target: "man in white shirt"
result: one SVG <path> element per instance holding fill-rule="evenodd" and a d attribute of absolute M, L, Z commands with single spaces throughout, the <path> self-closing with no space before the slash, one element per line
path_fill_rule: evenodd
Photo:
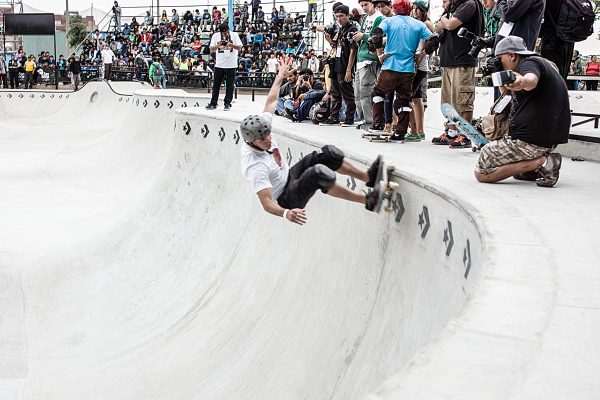
<path fill-rule="evenodd" d="M 238 53 L 242 47 L 242 43 L 237 33 L 229 31 L 229 26 L 225 23 L 219 24 L 219 30 L 213 34 L 210 44 L 210 53 L 216 53 L 213 88 L 211 101 L 205 108 L 211 110 L 216 109 L 221 86 L 224 80 L 226 80 L 226 94 L 224 100 L 224 111 L 230 110 L 233 98 L 235 73 L 238 66 Z"/>
<path fill-rule="evenodd" d="M 278 60 L 275 53 L 271 53 L 270 57 L 267 61 L 268 71 L 269 73 L 276 74 L 277 72 Z"/>
<path fill-rule="evenodd" d="M 346 160 L 343 152 L 335 146 L 327 145 L 307 155 L 290 168 L 282 158 L 277 142 L 271 136 L 271 123 L 277 103 L 281 83 L 287 76 L 289 69 L 289 60 L 283 60 L 278 64 L 279 71 L 268 95 L 263 113 L 246 117 L 239 126 L 244 142 L 241 149 L 241 165 L 243 174 L 252 186 L 266 212 L 286 219 L 301 226 L 307 221 L 305 206 L 316 191 L 320 189 L 324 193 L 346 200 L 363 204 L 367 210 L 374 211 L 383 188 L 375 182 L 381 161 L 380 155 L 366 172 L 359 170 Z M 336 183 L 336 175 L 334 171 L 351 176 L 364 182 L 375 189 L 367 194 L 354 192 Z"/>
<path fill-rule="evenodd" d="M 115 60 L 115 55 L 108 45 L 105 45 L 104 48 L 101 53 L 102 62 L 104 66 L 104 78 L 109 81 L 113 62 L 114 58 Z"/>

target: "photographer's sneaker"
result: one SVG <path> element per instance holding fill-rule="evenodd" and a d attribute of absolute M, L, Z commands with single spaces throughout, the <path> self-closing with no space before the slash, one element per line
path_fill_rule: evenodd
<path fill-rule="evenodd" d="M 528 181 L 536 181 L 537 179 L 541 177 L 541 175 L 536 171 L 530 171 L 521 174 L 515 175 L 512 177 L 517 180 Z"/>
<path fill-rule="evenodd" d="M 319 123 L 320 126 L 339 126 L 340 122 L 338 119 L 327 119 L 326 121 L 322 122 Z"/>
<path fill-rule="evenodd" d="M 467 137 L 463 135 L 460 135 L 450 141 L 449 139 L 449 147 L 454 149 L 459 148 L 470 148 L 471 146 L 471 142 Z"/>
<path fill-rule="evenodd" d="M 397 143 L 404 143 L 405 141 L 405 137 L 406 136 L 397 134 L 393 134 L 390 136 L 390 140 Z"/>
<path fill-rule="evenodd" d="M 432 144 L 437 145 L 447 145 L 449 141 L 448 134 L 445 132 L 438 137 L 436 137 L 432 138 Z"/>
<path fill-rule="evenodd" d="M 554 186 L 557 182 L 559 178 L 559 171 L 561 167 L 562 159 L 561 155 L 558 153 L 552 153 L 547 156 L 546 164 L 538 168 L 537 172 L 542 176 L 536 180 L 537 186 L 544 187 L 550 187 Z"/>
<path fill-rule="evenodd" d="M 225 104 L 223 110 L 226 111 L 230 111 L 231 109 L 231 104 Z"/>
<path fill-rule="evenodd" d="M 352 120 L 348 120 L 350 121 L 345 121 L 342 123 L 341 124 L 342 127 L 354 127 L 354 121 Z"/>
<path fill-rule="evenodd" d="M 210 103 L 204 108 L 207 110 L 214 110 L 218 107 L 217 106 L 211 103 Z"/>

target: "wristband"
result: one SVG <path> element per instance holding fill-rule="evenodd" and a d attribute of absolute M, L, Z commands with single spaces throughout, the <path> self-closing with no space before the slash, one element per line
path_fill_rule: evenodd
<path fill-rule="evenodd" d="M 283 218 L 286 219 L 287 219 L 287 215 L 289 211 L 288 209 L 285 209 L 283 214 Z"/>

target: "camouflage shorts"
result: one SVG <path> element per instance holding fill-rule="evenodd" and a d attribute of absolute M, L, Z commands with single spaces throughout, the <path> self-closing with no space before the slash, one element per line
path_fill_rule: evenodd
<path fill-rule="evenodd" d="M 505 136 L 498 140 L 492 141 L 482 148 L 476 166 L 476 172 L 483 174 L 489 174 L 493 172 L 499 167 L 508 164 L 522 161 L 535 159 L 550 153 L 555 147 L 549 148 L 539 146 L 522 141 L 518 139 L 513 140 L 509 136 Z"/>

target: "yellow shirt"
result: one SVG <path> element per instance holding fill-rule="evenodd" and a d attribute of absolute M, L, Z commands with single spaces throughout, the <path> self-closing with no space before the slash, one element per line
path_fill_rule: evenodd
<path fill-rule="evenodd" d="M 25 71 L 28 72 L 34 72 L 36 65 L 34 61 L 26 61 L 25 64 Z"/>

